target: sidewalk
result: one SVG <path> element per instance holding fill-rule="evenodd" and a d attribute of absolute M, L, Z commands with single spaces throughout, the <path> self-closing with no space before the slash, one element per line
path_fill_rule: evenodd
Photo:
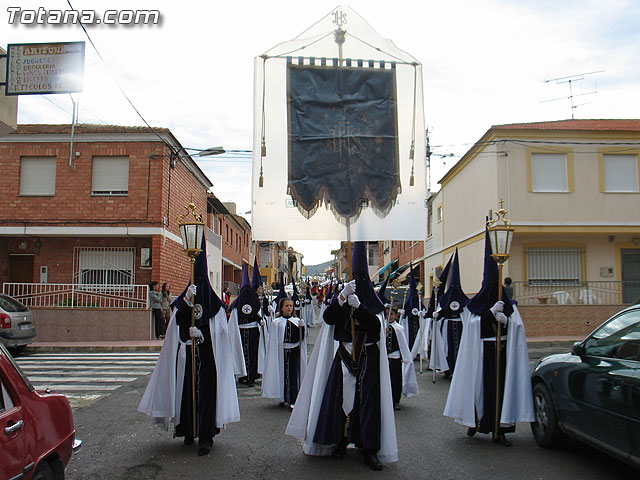
<path fill-rule="evenodd" d="M 25 352 L 33 353 L 62 352 L 159 352 L 163 344 L 163 340 L 151 340 L 147 341 L 120 341 L 72 342 L 35 342 L 29 345 L 25 350 Z M 530 347 L 566 346 L 568 352 L 574 342 L 582 340 L 582 337 L 565 336 L 549 336 L 545 337 L 531 337 L 526 340 Z"/>

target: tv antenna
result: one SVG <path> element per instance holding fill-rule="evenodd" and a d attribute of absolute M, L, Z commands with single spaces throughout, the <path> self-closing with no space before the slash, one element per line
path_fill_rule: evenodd
<path fill-rule="evenodd" d="M 589 92 L 574 94 L 572 86 L 573 82 L 582 81 L 587 76 L 604 72 L 607 70 L 598 70 L 600 71 L 587 72 L 568 76 L 549 79 L 542 81 L 545 83 L 555 82 L 557 84 L 567 83 L 569 87 L 569 97 L 561 97 L 539 101 L 543 103 L 566 99 L 569 99 L 571 104 L 571 119 L 574 119 L 574 112 L 576 108 L 594 102 L 587 102 L 576 105 L 574 102 L 574 97 L 590 95 L 597 93 L 597 86 L 596 90 Z"/>

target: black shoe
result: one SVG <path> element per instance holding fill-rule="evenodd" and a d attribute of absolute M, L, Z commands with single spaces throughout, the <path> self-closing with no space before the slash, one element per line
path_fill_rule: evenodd
<path fill-rule="evenodd" d="M 194 438 L 192 437 L 185 436 L 184 440 L 184 444 L 186 445 L 190 445 L 194 443 Z"/>
<path fill-rule="evenodd" d="M 500 444 L 506 447 L 508 447 L 512 446 L 512 443 L 507 439 L 506 438 L 504 434 L 499 434 L 494 440 L 493 438 L 493 442 L 496 443 Z"/>
<path fill-rule="evenodd" d="M 364 458 L 364 462 L 370 469 L 375 470 L 382 470 L 382 465 L 377 457 L 376 452 L 364 450 L 363 453 Z"/>
<path fill-rule="evenodd" d="M 247 386 L 250 387 L 254 387 L 255 385 L 253 381 L 249 381 L 249 379 L 246 383 Z"/>
<path fill-rule="evenodd" d="M 198 451 L 198 456 L 202 456 L 207 455 L 210 453 L 211 448 L 206 446 L 201 446 Z"/>
<path fill-rule="evenodd" d="M 394 410 L 398 411 L 402 409 L 402 407 L 398 404 L 394 404 Z"/>
<path fill-rule="evenodd" d="M 281 407 L 281 408 L 285 406 L 285 402 L 279 402 L 279 407 Z"/>
<path fill-rule="evenodd" d="M 476 434 L 477 430 L 476 427 L 469 427 L 467 431 L 467 436 L 472 437 Z"/>

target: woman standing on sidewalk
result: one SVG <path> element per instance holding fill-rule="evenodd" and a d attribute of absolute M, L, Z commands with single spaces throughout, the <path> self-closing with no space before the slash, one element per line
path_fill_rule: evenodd
<path fill-rule="evenodd" d="M 162 300 L 162 312 L 163 330 L 163 334 L 165 333 L 170 319 L 171 313 L 171 309 L 170 305 L 172 301 L 170 291 L 170 285 L 167 283 L 163 283 L 161 290 Z"/>
<path fill-rule="evenodd" d="M 155 335 L 156 339 L 164 338 L 164 334 L 162 314 L 162 297 L 161 293 L 156 290 L 158 283 L 157 281 L 153 281 L 149 283 L 149 306 L 152 310 L 152 313 L 154 321 Z"/>

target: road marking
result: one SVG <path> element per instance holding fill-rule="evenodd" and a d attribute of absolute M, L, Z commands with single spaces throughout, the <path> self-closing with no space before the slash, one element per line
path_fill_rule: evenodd
<path fill-rule="evenodd" d="M 16 362 L 25 373 L 36 389 L 41 391 L 48 389 L 52 392 L 64 393 L 73 408 L 84 406 L 88 405 L 108 395 L 116 389 L 135 380 L 140 377 L 148 376 L 154 369 L 159 353 L 96 353 L 82 353 L 36 354 L 17 358 Z"/>

